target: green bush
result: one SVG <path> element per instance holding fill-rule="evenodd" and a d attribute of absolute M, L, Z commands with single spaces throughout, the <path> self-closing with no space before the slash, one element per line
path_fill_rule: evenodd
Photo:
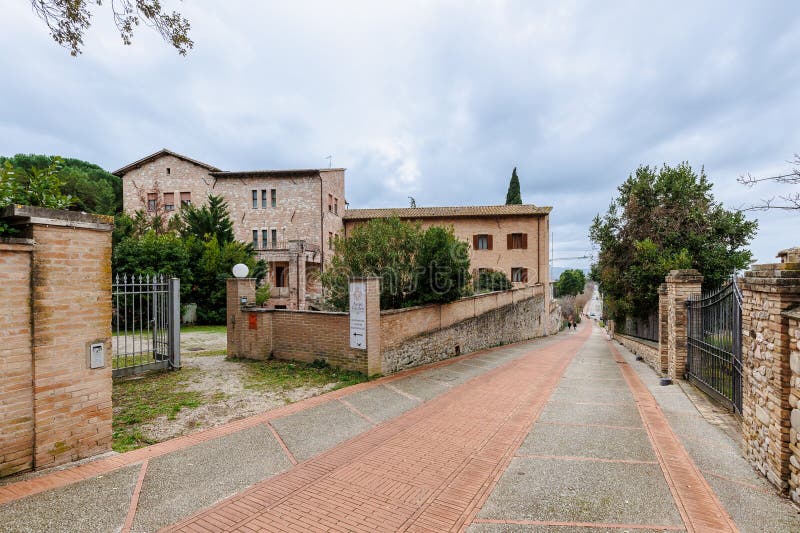
<path fill-rule="evenodd" d="M 483 270 L 479 273 L 477 285 L 477 292 L 483 292 L 503 291 L 512 289 L 512 283 L 508 278 L 504 272 L 492 270 Z"/>
<path fill-rule="evenodd" d="M 260 287 L 256 289 L 256 306 L 262 306 L 266 301 L 270 299 L 271 295 L 271 289 L 270 285 L 266 283 Z"/>

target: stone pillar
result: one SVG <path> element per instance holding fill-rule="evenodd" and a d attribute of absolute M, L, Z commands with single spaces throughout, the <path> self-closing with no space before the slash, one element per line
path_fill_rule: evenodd
<path fill-rule="evenodd" d="M 742 348 L 743 398 L 742 419 L 745 454 L 751 462 L 773 484 L 783 490 L 788 487 L 790 458 L 791 422 L 792 407 L 790 403 L 790 356 L 789 317 L 782 313 L 800 304 L 800 257 L 789 250 L 779 254 L 783 263 L 755 265 L 745 275 L 741 285 L 743 301 L 742 314 Z"/>
<path fill-rule="evenodd" d="M 669 325 L 668 321 L 669 313 L 669 304 L 668 287 L 666 283 L 662 283 L 658 289 L 659 299 L 659 358 L 657 362 L 659 373 L 663 376 L 668 375 L 669 363 Z"/>
<path fill-rule="evenodd" d="M 795 503 L 800 503 L 800 306 L 790 311 L 783 312 L 783 316 L 788 319 L 789 349 L 790 368 L 791 372 L 790 381 L 789 404 L 792 409 L 790 419 L 791 425 L 789 447 L 791 454 L 789 460 L 789 468 L 790 474 L 788 482 L 789 486 L 789 496 Z"/>
<path fill-rule="evenodd" d="M 361 278 L 366 282 L 366 316 L 367 322 L 366 326 L 367 334 L 367 375 L 370 376 L 382 373 L 382 353 L 381 336 L 380 313 L 380 278 L 376 277 Z"/>
<path fill-rule="evenodd" d="M 306 271 L 305 248 L 305 241 L 301 240 L 292 240 L 288 242 L 290 262 L 288 267 L 289 271 L 289 298 L 288 309 L 299 310 L 305 310 L 306 306 Z"/>
<path fill-rule="evenodd" d="M 244 348 L 244 336 L 248 327 L 248 317 L 241 309 L 241 298 L 246 297 L 248 303 L 255 304 L 256 280 L 253 278 L 228 278 L 227 283 L 226 305 L 227 323 L 227 357 L 245 357 Z"/>
<path fill-rule="evenodd" d="M 672 270 L 666 278 L 668 306 L 667 330 L 668 328 L 667 373 L 671 379 L 683 379 L 685 375 L 687 354 L 687 343 L 688 311 L 685 303 L 691 295 L 700 295 L 703 277 L 696 269 L 686 269 L 682 270 Z"/>

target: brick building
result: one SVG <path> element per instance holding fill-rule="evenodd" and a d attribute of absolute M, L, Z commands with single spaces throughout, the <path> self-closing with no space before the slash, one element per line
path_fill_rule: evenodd
<path fill-rule="evenodd" d="M 375 218 L 397 217 L 401 219 L 420 223 L 422 227 L 436 226 L 452 226 L 456 237 L 470 243 L 470 262 L 474 278 L 484 269 L 503 271 L 516 286 L 547 284 L 549 280 L 549 214 L 552 208 L 529 205 L 499 205 L 492 206 L 435 207 L 423 208 L 348 209 L 344 215 L 345 234 L 356 225 Z"/>
<path fill-rule="evenodd" d="M 342 215 L 344 210 L 344 168 L 278 170 L 224 171 L 212 165 L 164 149 L 114 171 L 123 181 L 123 209 L 130 213 L 142 209 L 171 216 L 185 203 L 205 203 L 209 194 L 221 195 L 227 202 L 236 239 L 253 243 L 259 257 L 269 263 L 273 305 L 290 309 L 304 309 L 322 296 L 318 276 L 331 249 L 332 236 L 343 229 Z"/>
<path fill-rule="evenodd" d="M 373 218 L 393 217 L 420 222 L 423 227 L 434 225 L 453 226 L 456 236 L 470 244 L 470 259 L 475 277 L 483 268 L 504 271 L 516 286 L 545 284 L 549 282 L 549 207 L 518 205 L 345 210 L 345 168 L 319 169 L 224 171 L 212 165 L 163 149 L 113 172 L 123 180 L 123 209 L 130 213 L 142 209 L 171 216 L 185 203 L 204 203 L 209 194 L 221 195 L 227 201 L 236 239 L 253 243 L 258 254 L 270 267 L 269 281 L 272 287 L 272 304 L 279 308 L 296 309 L 313 308 L 322 293 L 318 277 L 332 251 L 333 236 Z"/>

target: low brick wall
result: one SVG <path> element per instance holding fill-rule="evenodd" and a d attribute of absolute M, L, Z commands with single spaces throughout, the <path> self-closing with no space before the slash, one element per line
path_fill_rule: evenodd
<path fill-rule="evenodd" d="M 481 313 L 451 323 L 439 329 L 426 331 L 413 337 L 404 338 L 382 351 L 382 370 L 384 374 L 390 374 L 398 371 L 499 345 L 522 341 L 544 335 L 544 298 L 542 294 L 489 309 L 481 309 Z M 392 316 L 401 320 L 405 313 L 401 313 Z"/>
<path fill-rule="evenodd" d="M 501 344 L 516 342 L 544 335 L 548 314 L 544 311 L 545 300 L 542 287 L 530 287 L 480 295 L 445 304 L 379 312 L 379 282 L 376 277 L 368 286 L 367 351 L 350 348 L 350 318 L 348 313 L 262 309 L 239 305 L 241 297 L 251 301 L 255 293 L 254 279 L 228 280 L 228 355 L 256 359 L 275 358 L 310 362 L 321 359 L 336 367 L 357 371 L 370 375 L 378 373 L 386 374 Z"/>
<path fill-rule="evenodd" d="M 664 375 L 666 370 L 666 361 L 662 361 L 659 351 L 659 343 L 637 338 L 614 332 L 614 339 L 627 348 L 631 352 L 642 357 L 645 362 L 661 375 Z"/>

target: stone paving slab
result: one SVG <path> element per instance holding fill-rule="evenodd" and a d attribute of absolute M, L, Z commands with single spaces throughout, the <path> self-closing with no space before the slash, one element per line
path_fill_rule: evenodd
<path fill-rule="evenodd" d="M 609 528 L 580 526 L 576 525 L 572 526 L 539 525 L 506 523 L 500 524 L 475 522 L 466 530 L 470 533 L 664 533 L 665 528 L 657 529 L 639 528 L 633 529 L 626 526 Z M 685 531 L 682 528 L 677 531 Z"/>
<path fill-rule="evenodd" d="M 265 424 L 150 460 L 147 469 L 138 502 L 138 506 L 132 531 L 155 531 L 235 493 L 263 479 L 289 469 L 293 465 L 272 433 Z"/>
<path fill-rule="evenodd" d="M 618 426 L 635 427 L 642 427 L 642 421 L 634 404 L 624 405 L 590 405 L 584 404 L 558 403 L 553 402 L 548 405 L 541 417 L 542 421 Z"/>
<path fill-rule="evenodd" d="M 515 458 L 480 512 L 478 518 L 494 518 L 518 520 L 619 523 L 679 526 L 683 524 L 658 464 L 637 464 L 547 459 Z"/>
<path fill-rule="evenodd" d="M 372 427 L 371 423 L 359 416 L 340 402 L 328 402 L 294 414 L 274 420 L 272 424 L 293 455 L 300 461 L 310 458 L 342 442 L 359 434 Z"/>
<path fill-rule="evenodd" d="M 411 378 L 405 378 L 391 383 L 394 387 L 423 400 L 429 400 L 439 395 L 448 390 L 447 386 L 441 383 L 426 379 L 423 377 L 415 377 Z"/>
<path fill-rule="evenodd" d="M 384 386 L 382 386 L 353 394 L 346 397 L 346 401 L 370 419 L 377 423 L 393 418 L 417 406 L 419 403 Z"/>
<path fill-rule="evenodd" d="M 586 387 L 579 384 L 571 384 L 562 382 L 551 398 L 552 401 L 570 401 L 574 403 L 587 402 L 611 403 L 618 402 L 629 402 L 633 403 L 633 396 L 628 388 L 618 388 Z"/>
<path fill-rule="evenodd" d="M 37 494 L 0 506 L 0 532 L 6 533 L 77 532 L 118 531 L 124 525 L 139 471 L 139 466 L 131 466 L 109 473 L 46 492 Z"/>
<path fill-rule="evenodd" d="M 518 450 L 517 455 L 571 456 L 644 461 L 655 461 L 656 459 L 652 446 L 646 432 L 641 429 L 632 429 L 574 426 L 551 424 L 536 424 Z"/>

